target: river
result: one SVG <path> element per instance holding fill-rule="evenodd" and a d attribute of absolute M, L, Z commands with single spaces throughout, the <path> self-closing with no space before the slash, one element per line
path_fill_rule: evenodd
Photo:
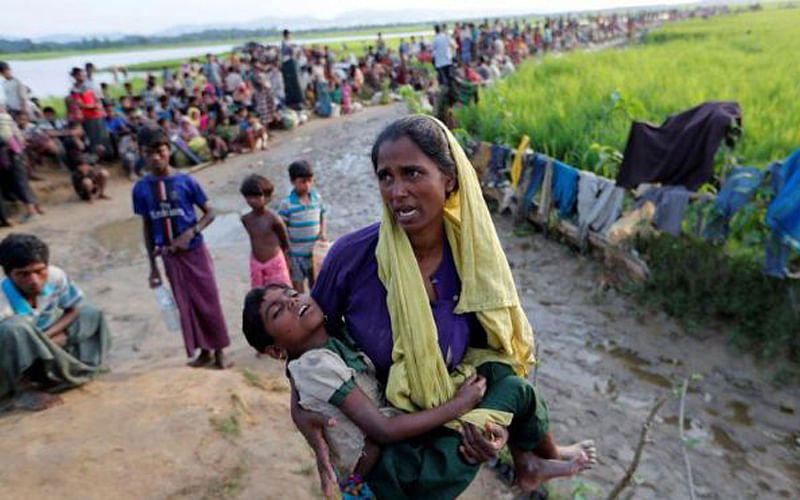
<path fill-rule="evenodd" d="M 40 97 L 66 94 L 71 84 L 69 73 L 72 67 L 83 67 L 87 62 L 91 62 L 98 68 L 117 66 L 126 66 L 144 62 L 203 56 L 208 53 L 221 53 L 231 50 L 232 44 L 222 44 L 220 45 L 200 45 L 189 47 L 133 50 L 110 53 L 90 53 L 83 55 L 72 55 L 50 59 L 30 60 L 8 60 L 16 77 L 30 88 L 34 96 Z M 375 39 L 375 35 L 360 35 L 306 39 L 297 39 L 293 42 L 302 45 L 365 41 Z M 387 33 L 384 38 L 391 38 L 417 36 L 430 36 L 432 32 L 426 31 L 402 33 Z M 96 77 L 98 81 L 112 83 L 114 77 L 109 73 L 98 73 Z"/>

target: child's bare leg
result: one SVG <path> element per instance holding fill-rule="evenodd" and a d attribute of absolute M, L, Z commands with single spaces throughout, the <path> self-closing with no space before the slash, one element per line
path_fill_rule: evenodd
<path fill-rule="evenodd" d="M 105 194 L 105 189 L 108 181 L 109 175 L 108 171 L 104 169 L 100 169 L 98 173 L 97 179 L 98 191 L 98 198 L 108 200 L 112 198 Z"/>
<path fill-rule="evenodd" d="M 86 177 L 81 181 L 83 185 L 85 190 L 88 195 L 85 200 L 88 203 L 93 203 L 93 199 L 95 191 L 95 185 L 91 178 Z"/>
<path fill-rule="evenodd" d="M 518 485 L 525 491 L 533 491 L 545 482 L 554 478 L 572 476 L 587 468 L 589 459 L 582 451 L 577 458 L 571 460 L 549 459 L 540 458 L 531 451 L 525 451 L 510 447 L 514 461 Z"/>

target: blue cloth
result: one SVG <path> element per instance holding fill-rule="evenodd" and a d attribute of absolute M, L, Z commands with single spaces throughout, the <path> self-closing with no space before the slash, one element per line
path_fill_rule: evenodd
<path fill-rule="evenodd" d="M 166 247 L 182 233 L 196 224 L 195 206 L 202 207 L 209 201 L 200 184 L 192 177 L 182 173 L 177 173 L 170 176 L 159 177 L 149 174 L 135 184 L 133 191 L 133 207 L 136 214 L 150 219 L 152 223 L 152 229 L 155 247 Z M 190 249 L 197 248 L 202 242 L 202 235 L 198 234 L 190 243 Z"/>
<path fill-rule="evenodd" d="M 711 213 L 703 234 L 707 238 L 721 240 L 727 237 L 729 229 L 729 223 L 734 214 L 750 201 L 757 189 L 763 181 L 766 171 L 755 167 L 735 167 L 728 177 L 717 196 Z"/>
<path fill-rule="evenodd" d="M 800 252 L 800 150 L 797 150 L 779 166 L 773 168 L 773 185 L 775 196 L 768 208 L 766 219 L 767 224 L 779 238 Z"/>
<path fill-rule="evenodd" d="M 545 156 L 535 153 L 529 161 L 532 172 L 528 186 L 524 195 L 524 205 L 525 213 L 528 214 L 532 210 L 533 204 L 533 200 L 541 185 L 544 177 L 547 160 Z"/>
<path fill-rule="evenodd" d="M 575 213 L 577 200 L 579 176 L 579 171 L 575 168 L 555 160 L 553 162 L 553 198 L 556 205 L 559 209 L 559 215 L 563 218 L 567 218 L 571 216 Z"/>
<path fill-rule="evenodd" d="M 129 126 L 126 120 L 120 117 L 114 116 L 116 117 L 106 117 L 105 120 L 106 128 L 110 133 L 118 135 L 123 129 Z"/>

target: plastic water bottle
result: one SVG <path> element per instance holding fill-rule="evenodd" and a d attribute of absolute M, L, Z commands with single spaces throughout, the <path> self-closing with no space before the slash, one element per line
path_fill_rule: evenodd
<path fill-rule="evenodd" d="M 163 285 L 159 285 L 153 289 L 155 297 L 163 318 L 169 331 L 180 331 L 181 329 L 179 313 L 172 294 L 170 290 Z"/>

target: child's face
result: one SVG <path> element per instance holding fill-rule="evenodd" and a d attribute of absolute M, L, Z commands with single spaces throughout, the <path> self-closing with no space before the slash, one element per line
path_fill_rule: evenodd
<path fill-rule="evenodd" d="M 310 295 L 300 294 L 292 288 L 269 288 L 265 294 L 259 312 L 265 328 L 274 339 L 275 345 L 288 351 L 293 351 L 302 344 L 307 338 L 323 325 L 323 314 L 318 305 Z"/>
<path fill-rule="evenodd" d="M 245 198 L 248 205 L 254 210 L 261 210 L 267 205 L 268 200 L 263 194 L 258 196 L 246 196 Z"/>
<path fill-rule="evenodd" d="M 298 195 L 304 195 L 309 192 L 313 185 L 313 177 L 300 177 L 292 181 L 295 190 Z"/>

